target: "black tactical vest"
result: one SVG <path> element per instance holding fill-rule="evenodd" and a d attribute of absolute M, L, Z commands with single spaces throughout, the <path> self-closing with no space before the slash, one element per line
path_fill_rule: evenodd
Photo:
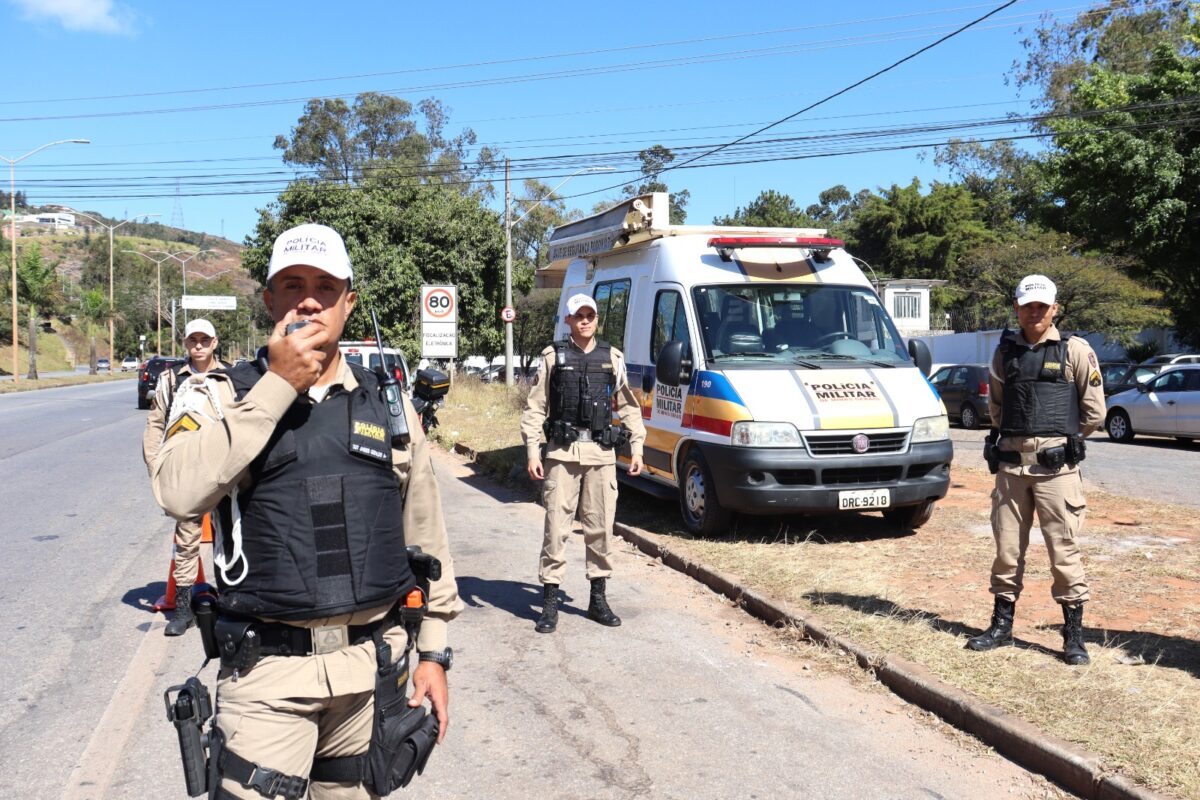
<path fill-rule="evenodd" d="M 549 421 L 563 421 L 576 427 L 598 430 L 611 425 L 611 400 L 615 382 L 615 374 L 610 345 L 598 339 L 594 348 L 586 354 L 566 340 L 555 342 L 555 362 L 550 377 Z M 596 426 L 595 422 L 603 419 L 603 424 Z"/>
<path fill-rule="evenodd" d="M 241 519 L 242 548 L 247 564 L 230 563 L 229 575 L 235 581 L 245 567 L 246 577 L 232 585 L 218 572 L 219 608 L 231 614 L 287 620 L 307 620 L 381 606 L 396 601 L 415 585 L 406 554 L 402 517 L 403 505 L 398 478 L 393 471 L 386 409 L 373 374 L 351 364 L 360 386 L 350 391 L 335 386 L 323 401 L 315 404 L 302 396 L 289 408 L 257 458 L 250 464 L 250 486 L 235 496 Z M 257 365 L 246 363 L 224 370 L 232 379 L 238 400 L 242 399 L 262 376 Z M 233 505 L 229 496 L 219 505 L 220 545 L 227 563 L 233 556 L 231 536 Z"/>
<path fill-rule="evenodd" d="M 1066 377 L 1067 337 L 1059 341 L 1047 341 L 1040 345 L 1030 347 L 1012 331 L 1006 331 L 1000 341 L 1001 367 L 1004 377 L 1004 391 L 1002 407 L 1001 434 L 1005 436 L 1069 436 L 1079 434 L 1079 407 L 1076 384 Z"/>

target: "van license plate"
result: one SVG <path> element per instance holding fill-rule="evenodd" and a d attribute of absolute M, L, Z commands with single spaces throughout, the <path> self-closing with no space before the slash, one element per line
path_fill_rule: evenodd
<path fill-rule="evenodd" d="M 872 490 L 842 491 L 838 493 L 839 510 L 865 510 L 886 508 L 890 506 L 890 489 L 874 489 Z"/>

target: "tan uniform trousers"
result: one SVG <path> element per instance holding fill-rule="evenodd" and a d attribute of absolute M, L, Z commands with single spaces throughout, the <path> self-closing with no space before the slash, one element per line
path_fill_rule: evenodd
<path fill-rule="evenodd" d="M 202 520 L 190 520 L 185 522 L 177 522 L 175 529 L 173 558 L 174 564 L 174 577 L 177 585 L 194 585 L 197 581 L 200 559 L 200 547 L 202 535 Z"/>
<path fill-rule="evenodd" d="M 227 748 L 253 763 L 293 776 L 308 777 L 315 757 L 342 757 L 366 753 L 370 742 L 374 710 L 375 646 L 369 642 L 333 654 L 305 656 L 271 656 L 235 680 L 223 672 L 217 684 L 217 710 L 215 722 L 224 735 Z M 360 784 L 318 782 L 311 784 L 308 797 L 314 800 L 374 800 L 378 797 Z M 222 780 L 222 788 L 237 798 L 262 800 L 262 795 L 228 777 Z M 402 654 L 408 640 L 403 628 L 396 626 L 385 637 L 395 654 Z M 417 658 L 414 650 L 409 660 Z"/>
<path fill-rule="evenodd" d="M 1077 470 L 1053 475 L 1024 475 L 1003 469 L 996 475 L 996 487 L 992 495 L 992 526 L 996 544 L 996 557 L 992 567 L 991 593 L 1015 603 L 1021 593 L 1030 532 L 1035 512 L 1048 550 L 1053 578 L 1052 597 L 1059 604 L 1072 605 L 1089 600 L 1089 590 L 1085 579 L 1081 556 L 1076 537 L 1083 525 L 1086 507 L 1081 475 Z"/>
<path fill-rule="evenodd" d="M 612 574 L 611 557 L 612 534 L 617 498 L 616 464 L 585 466 L 575 462 L 548 460 L 543 490 L 543 501 L 546 511 L 544 537 L 539 566 L 539 579 L 544 584 L 561 585 L 565 574 L 565 543 L 571 532 L 577 507 L 584 535 L 588 579 L 605 578 Z"/>

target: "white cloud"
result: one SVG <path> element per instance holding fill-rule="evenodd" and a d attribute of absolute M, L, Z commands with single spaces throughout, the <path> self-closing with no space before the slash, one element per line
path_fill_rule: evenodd
<path fill-rule="evenodd" d="M 113 0 L 11 0 L 22 11 L 25 19 L 37 21 L 57 21 L 67 30 L 111 34 L 124 34 L 133 32 L 133 12 L 126 7 L 114 4 Z"/>

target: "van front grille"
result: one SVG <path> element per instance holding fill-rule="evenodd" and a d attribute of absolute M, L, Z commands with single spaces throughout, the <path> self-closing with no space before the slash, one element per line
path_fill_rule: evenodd
<path fill-rule="evenodd" d="M 810 453 L 814 456 L 860 455 L 853 450 L 852 441 L 858 432 L 831 434 L 804 434 L 804 441 Z M 873 453 L 892 453 L 904 451 L 910 432 L 904 430 L 865 434 L 870 442 L 868 448 L 862 455 Z"/>

